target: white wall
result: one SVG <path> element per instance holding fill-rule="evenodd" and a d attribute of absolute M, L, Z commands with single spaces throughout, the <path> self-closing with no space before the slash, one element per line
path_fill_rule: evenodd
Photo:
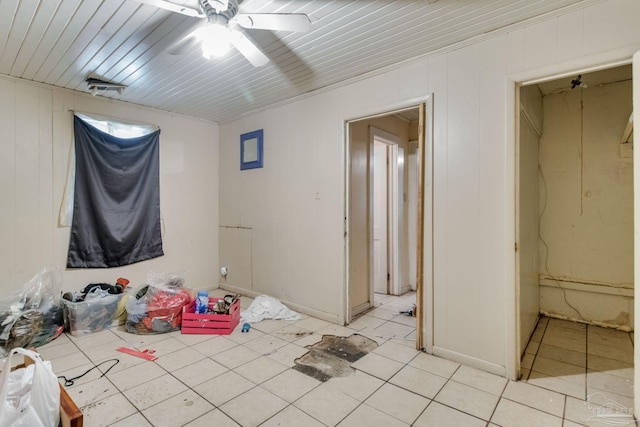
<path fill-rule="evenodd" d="M 515 81 L 538 78 L 614 61 L 628 60 L 640 44 L 640 27 L 635 22 L 640 13 L 640 2 L 633 0 L 612 0 L 594 3 L 505 31 L 352 83 L 280 105 L 221 126 L 221 158 L 220 223 L 224 226 L 244 226 L 252 229 L 252 287 L 311 311 L 316 310 L 344 321 L 346 287 L 344 238 L 345 184 L 344 121 L 408 105 L 434 93 L 434 243 L 434 352 L 495 372 L 515 377 L 516 344 L 514 243 L 515 239 Z M 265 169 L 239 171 L 239 134 L 260 128 L 265 130 Z M 221 242 L 220 254 L 233 252 Z"/>
<path fill-rule="evenodd" d="M 0 130 L 0 193 L 3 199 L 0 214 L 0 275 L 3 279 L 0 284 L 0 297 L 19 288 L 45 266 L 65 267 L 69 237 L 69 227 L 58 227 L 58 213 L 63 193 L 73 132 L 72 110 L 160 125 L 160 187 L 164 256 L 121 268 L 64 271 L 63 290 L 78 290 L 92 282 L 114 283 L 119 276 L 129 278 L 133 286 L 143 283 L 149 271 L 188 271 L 187 285 L 197 288 L 217 287 L 217 261 L 218 128 L 216 124 L 172 115 L 164 112 L 115 101 L 0 76 Z"/>
<path fill-rule="evenodd" d="M 543 312 L 583 321 L 587 321 L 627 330 L 633 330 L 633 161 L 621 148 L 620 141 L 632 109 L 632 87 L 631 80 L 544 96 L 544 130 L 541 140 L 540 163 L 546 185 L 541 186 L 540 205 L 547 205 L 540 223 L 541 233 L 548 247 L 548 257 L 544 246 L 540 246 L 540 256 L 547 261 L 547 265 L 541 265 L 541 308 Z M 565 296 L 572 306 L 566 305 Z"/>
<path fill-rule="evenodd" d="M 341 105 L 343 92 L 327 93 L 269 110 L 255 116 L 221 126 L 220 141 L 220 227 L 225 230 L 225 239 L 220 240 L 220 265 L 233 264 L 226 279 L 220 278 L 221 285 L 239 287 L 244 294 L 263 293 L 315 310 L 314 314 L 336 321 L 344 300 L 344 192 L 343 113 Z M 264 168 L 240 171 L 240 134 L 264 128 Z M 336 144 L 327 144 L 328 139 Z"/>

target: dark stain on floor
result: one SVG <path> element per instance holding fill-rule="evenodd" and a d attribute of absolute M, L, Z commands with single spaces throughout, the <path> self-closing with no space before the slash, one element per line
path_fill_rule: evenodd
<path fill-rule="evenodd" d="M 354 334 L 348 337 L 340 337 L 332 335 L 323 335 L 322 340 L 314 345 L 306 347 L 311 350 L 301 357 L 295 360 L 295 365 L 293 369 L 324 382 L 334 377 L 342 377 L 353 375 L 356 370 L 350 365 L 376 348 L 378 345 L 374 340 L 358 334 Z"/>

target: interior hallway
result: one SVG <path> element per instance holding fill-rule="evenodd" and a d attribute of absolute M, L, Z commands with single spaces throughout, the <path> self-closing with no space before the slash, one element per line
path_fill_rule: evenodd
<path fill-rule="evenodd" d="M 502 427 L 607 425 L 586 422 L 595 412 L 569 390 L 550 391 L 546 384 L 536 384 L 533 372 L 528 382 L 517 382 L 416 351 L 414 318 L 399 314 L 409 300 L 409 295 L 397 298 L 384 296 L 376 300 L 376 307 L 345 328 L 303 315 L 299 321 L 264 321 L 253 325 L 248 333 L 240 333 L 240 326 L 229 336 L 203 335 L 182 335 L 178 332 L 155 335 L 133 335 L 117 328 L 79 338 L 64 335 L 39 350 L 45 359 L 51 360 L 56 374 L 73 377 L 81 374 L 95 364 L 114 357 L 121 361 L 102 378 L 95 369 L 68 388 L 69 394 L 84 411 L 86 427 L 113 426 L 124 427 L 223 426 L 365 426 L 369 427 L 424 426 Z M 359 332 L 377 341 L 380 346 L 353 364 L 354 376 L 333 378 L 323 383 L 292 369 L 294 360 L 309 351 L 304 347 L 319 341 L 323 334 L 348 336 Z M 572 325 L 556 329 L 553 321 L 538 331 L 541 342 L 532 364 L 544 371 L 543 359 L 556 339 L 564 341 Z M 159 359 L 151 362 L 115 351 L 120 346 L 154 350 Z M 598 331 L 582 333 L 588 343 L 599 341 Z M 243 296 L 242 305 L 245 309 L 252 300 Z M 212 295 L 223 295 L 225 291 L 215 290 Z M 619 373 L 629 374 L 628 366 Z M 618 370 L 606 374 L 613 376 Z"/>

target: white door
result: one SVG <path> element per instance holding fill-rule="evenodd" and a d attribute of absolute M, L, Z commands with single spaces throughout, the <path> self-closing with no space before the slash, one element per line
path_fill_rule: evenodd
<path fill-rule="evenodd" d="M 530 337 L 535 329 L 540 311 L 539 266 L 539 242 L 540 234 L 539 199 L 540 195 L 539 184 L 538 157 L 541 132 L 528 118 L 526 112 L 522 111 L 520 115 L 519 130 L 519 142 L 517 146 L 516 181 L 517 206 L 516 211 L 516 235 L 517 249 L 515 253 L 519 300 L 518 310 L 520 326 L 519 335 L 519 352 L 522 356 Z"/>
<path fill-rule="evenodd" d="M 388 258 L 387 253 L 388 249 L 387 208 L 388 184 L 387 173 L 387 145 L 378 141 L 374 141 L 373 180 L 373 251 L 374 293 L 388 294 Z"/>

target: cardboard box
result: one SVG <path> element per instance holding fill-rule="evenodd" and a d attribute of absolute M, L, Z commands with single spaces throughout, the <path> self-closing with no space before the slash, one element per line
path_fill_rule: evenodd
<path fill-rule="evenodd" d="M 200 314 L 194 313 L 195 301 L 183 308 L 181 331 L 182 334 L 210 334 L 229 335 L 239 323 L 240 313 L 240 300 L 239 298 L 229 307 L 229 314 Z M 219 299 L 209 300 L 209 308 L 213 307 Z"/>

